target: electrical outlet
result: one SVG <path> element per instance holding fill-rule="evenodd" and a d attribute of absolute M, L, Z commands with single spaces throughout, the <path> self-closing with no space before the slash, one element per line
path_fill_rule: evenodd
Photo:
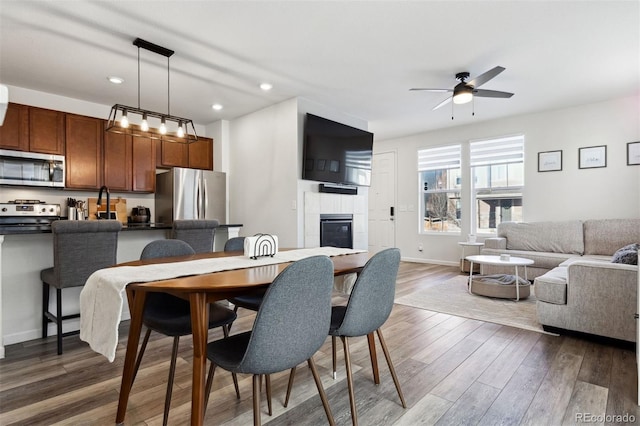
<path fill-rule="evenodd" d="M 418 249 L 421 253 L 423 250 L 423 244 L 419 244 L 418 247 Z"/>

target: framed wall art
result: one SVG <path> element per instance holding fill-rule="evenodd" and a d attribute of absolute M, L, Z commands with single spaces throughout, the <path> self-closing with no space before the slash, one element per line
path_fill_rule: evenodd
<path fill-rule="evenodd" d="M 631 142 L 627 143 L 627 165 L 640 165 L 640 141 L 636 142 Z"/>
<path fill-rule="evenodd" d="M 538 153 L 538 172 L 561 171 L 562 169 L 562 150 L 553 151 L 541 152 Z"/>
<path fill-rule="evenodd" d="M 606 144 L 601 146 L 596 146 L 579 148 L 579 169 L 596 168 L 606 167 Z"/>

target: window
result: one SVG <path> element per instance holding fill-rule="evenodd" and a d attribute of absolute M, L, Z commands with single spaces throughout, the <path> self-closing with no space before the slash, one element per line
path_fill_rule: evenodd
<path fill-rule="evenodd" d="M 420 212 L 421 216 L 421 227 L 420 232 L 460 232 L 460 199 L 461 177 L 461 145 L 456 145 L 418 150 L 418 169 L 421 194 Z"/>
<path fill-rule="evenodd" d="M 472 224 L 471 229 L 476 229 L 476 233 L 495 233 L 498 224 L 507 221 L 523 221 L 523 208 L 522 195 L 524 187 L 524 135 L 474 142 L 470 142 L 470 156 L 471 174 L 473 183 L 472 192 Z"/>

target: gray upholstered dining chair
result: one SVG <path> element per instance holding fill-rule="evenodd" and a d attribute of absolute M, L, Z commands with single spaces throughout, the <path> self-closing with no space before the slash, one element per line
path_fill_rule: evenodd
<path fill-rule="evenodd" d="M 62 337 L 68 335 L 77 334 L 77 331 L 62 334 L 62 321 L 73 318 L 78 318 L 80 314 L 62 315 L 62 290 L 66 288 L 84 286 L 89 276 L 97 270 L 111 266 L 117 263 L 117 250 L 118 236 L 122 226 L 120 222 L 114 220 L 86 221 L 75 221 L 61 220 L 52 222 L 54 266 L 41 271 L 40 275 L 43 286 L 42 337 L 46 338 L 48 334 L 48 324 L 53 321 L 57 325 L 57 352 L 59 356 L 63 352 Z M 56 314 L 49 313 L 50 287 L 56 288 Z"/>
<path fill-rule="evenodd" d="M 244 245 L 245 237 L 232 237 L 225 242 L 224 249 L 225 252 L 236 251 L 243 251 L 244 249 Z"/>
<path fill-rule="evenodd" d="M 333 361 L 333 370 L 335 378 L 336 364 L 336 338 L 340 337 L 343 342 L 352 420 L 353 425 L 357 425 L 357 417 L 348 340 L 349 337 L 366 336 L 376 331 L 398 394 L 400 398 L 403 408 L 406 408 L 406 403 L 385 342 L 381 331 L 381 327 L 389 317 L 394 303 L 396 279 L 400 261 L 400 251 L 396 248 L 390 248 L 374 254 L 365 265 L 357 278 L 346 306 L 333 306 L 329 333 L 332 337 Z M 292 368 L 285 402 L 289 399 L 295 371 Z"/>
<path fill-rule="evenodd" d="M 292 263 L 277 276 L 267 290 L 255 319 L 252 330 L 209 343 L 207 347 L 207 356 L 211 362 L 206 387 L 207 400 L 210 392 L 216 366 L 232 372 L 253 374 L 253 405 L 254 425 L 260 425 L 260 377 L 292 368 L 306 360 L 312 372 L 326 414 L 330 424 L 335 424 L 322 384 L 312 357 L 326 340 L 331 317 L 331 297 L 333 282 L 333 264 L 327 256 L 314 256 Z"/>
<path fill-rule="evenodd" d="M 213 252 L 215 229 L 219 226 L 219 222 L 216 220 L 174 220 L 172 227 L 172 238 L 187 242 L 195 251 L 197 253 Z"/>
<path fill-rule="evenodd" d="M 254 311 L 258 311 L 264 294 L 264 291 L 257 294 L 239 296 L 228 299 L 234 306 L 234 311 L 237 312 L 239 307 Z M 245 237 L 235 237 L 230 239 L 225 243 L 224 250 L 226 252 L 243 250 Z"/>
<path fill-rule="evenodd" d="M 134 369 L 134 379 L 139 367 L 152 331 L 173 337 L 173 345 L 164 408 L 163 425 L 167 425 L 172 393 L 179 342 L 180 337 L 192 334 L 190 308 L 189 302 L 166 293 L 149 293 L 146 299 L 143 317 L 143 323 L 147 329 Z M 140 259 L 146 259 L 190 255 L 195 253 L 194 249 L 187 243 L 180 240 L 169 239 L 152 241 L 144 247 Z M 236 315 L 233 311 L 215 303 L 210 303 L 209 308 L 209 329 L 222 327 L 224 336 L 228 338 L 228 326 L 236 319 Z M 238 383 L 236 374 L 234 372 L 233 377 L 237 398 L 240 398 Z"/>

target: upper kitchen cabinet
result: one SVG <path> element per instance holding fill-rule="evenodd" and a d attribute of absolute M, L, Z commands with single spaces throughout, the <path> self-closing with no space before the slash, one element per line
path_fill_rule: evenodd
<path fill-rule="evenodd" d="M 166 168 L 177 167 L 183 167 L 210 170 L 213 170 L 213 138 L 198 137 L 197 141 L 188 144 L 184 143 L 169 141 L 161 141 L 157 154 L 157 166 Z"/>
<path fill-rule="evenodd" d="M 135 192 L 155 192 L 155 170 L 156 166 L 155 149 L 155 141 L 150 138 L 142 137 L 134 137 L 132 141 L 132 190 Z"/>
<path fill-rule="evenodd" d="M 66 114 L 66 188 L 81 189 L 98 189 L 102 184 L 102 148 L 104 128 L 104 120 L 71 114 Z M 125 173 L 125 166 L 122 164 L 115 166 L 121 173 Z"/>
<path fill-rule="evenodd" d="M 118 133 L 104 132 L 104 152 L 103 156 L 104 164 L 104 184 L 112 191 L 130 191 L 132 187 L 132 176 L 131 172 L 132 156 L 132 136 Z"/>
<path fill-rule="evenodd" d="M 162 140 L 159 145 L 160 145 L 158 154 L 159 160 L 159 166 L 171 168 L 172 167 L 189 167 L 188 153 L 189 155 L 188 144 L 184 143 Z"/>
<path fill-rule="evenodd" d="M 65 113 L 63 112 L 33 107 L 29 107 L 29 151 L 42 153 L 64 155 L 65 153 Z"/>
<path fill-rule="evenodd" d="M 109 132 L 104 132 L 104 184 L 111 190 L 141 192 L 155 192 L 155 145 L 153 139 L 146 137 L 142 137 Z"/>
<path fill-rule="evenodd" d="M 213 139 L 201 137 L 198 137 L 198 140 L 188 145 L 189 168 L 193 168 L 209 170 L 213 170 Z"/>
<path fill-rule="evenodd" d="M 13 103 L 9 103 L 5 115 L 4 123 L 0 127 L 0 148 L 13 150 L 28 151 L 29 147 L 29 115 L 28 106 Z"/>
<path fill-rule="evenodd" d="M 9 103 L 4 122 L 0 129 L 0 148 L 23 151 L 27 151 L 51 154 L 64 155 L 65 133 L 65 114 L 61 112 L 13 103 Z"/>

